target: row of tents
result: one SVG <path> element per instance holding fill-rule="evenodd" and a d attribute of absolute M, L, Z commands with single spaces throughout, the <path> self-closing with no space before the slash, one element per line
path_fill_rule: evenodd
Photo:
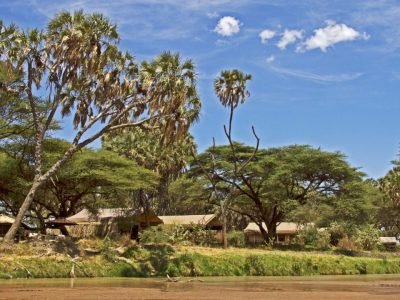
<path fill-rule="evenodd" d="M 152 226 L 181 226 L 187 228 L 198 226 L 206 230 L 213 231 L 216 240 L 222 242 L 222 223 L 217 214 L 191 215 L 157 216 L 153 211 L 146 213 L 135 213 L 134 210 L 125 208 L 112 208 L 110 209 L 100 209 L 95 212 L 84 209 L 72 216 L 65 219 L 53 219 L 46 222 L 47 233 L 55 233 L 63 227 L 67 229 L 69 236 L 76 238 L 83 238 L 104 237 L 113 233 L 124 234 L 129 234 L 132 239 L 138 240 L 141 231 Z M 288 243 L 293 239 L 302 227 L 302 225 L 292 222 L 282 222 L 278 224 L 276 231 L 277 235 L 277 242 L 281 242 Z M 257 224 L 250 222 L 243 231 L 247 242 L 251 244 L 259 244 L 265 242 Z M 14 218 L 8 215 L 0 214 L 0 237 L 4 236 L 14 222 Z M 390 247 L 395 247 L 398 243 L 395 237 L 381 237 L 380 242 Z M 35 228 L 23 222 L 22 226 L 25 231 L 35 231 Z M 265 224 L 263 228 L 267 231 Z"/>
<path fill-rule="evenodd" d="M 217 214 L 160 216 L 152 212 L 139 214 L 130 209 L 122 208 L 112 208 L 110 209 L 100 209 L 95 212 L 84 209 L 72 216 L 65 219 L 53 219 L 46 222 L 47 233 L 58 233 L 62 227 L 67 228 L 68 233 L 71 237 L 78 238 L 83 238 L 104 237 L 113 233 L 126 234 L 130 234 L 131 239 L 138 239 L 139 233 L 143 230 L 152 226 L 174 226 L 178 225 L 187 228 L 198 226 L 206 230 L 214 231 L 214 235 L 217 240 L 222 241 L 222 223 Z M 277 240 L 280 242 L 289 242 L 297 233 L 301 226 L 295 223 L 289 222 L 281 222 L 277 228 Z M 255 244 L 263 242 L 263 238 L 259 229 L 255 223 L 249 223 L 244 230 L 247 241 Z M 5 235 L 15 219 L 10 216 L 0 215 L 0 237 Z M 24 229 L 30 231 L 35 230 L 30 226 L 23 223 Z"/>

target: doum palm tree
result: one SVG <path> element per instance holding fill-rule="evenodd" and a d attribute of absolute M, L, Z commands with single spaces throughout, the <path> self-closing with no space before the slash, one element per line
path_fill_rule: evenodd
<path fill-rule="evenodd" d="M 230 144 L 233 156 L 235 157 L 235 149 L 232 137 L 232 123 L 234 111 L 238 105 L 244 103 L 246 99 L 250 94 L 247 88 L 247 81 L 251 80 L 251 75 L 243 73 L 235 68 L 234 70 L 227 70 L 221 71 L 220 76 L 214 80 L 214 90 L 222 105 L 230 108 L 230 114 L 228 128 L 224 125 L 224 130 Z M 219 202 L 223 226 L 223 238 L 224 248 L 228 247 L 227 238 L 227 216 L 229 207 L 232 201 L 235 187 L 234 184 L 231 184 L 230 191 L 227 196 L 222 197 Z M 234 160 L 234 172 L 237 173 L 238 168 L 236 160 Z M 216 193 L 216 185 L 214 187 Z"/>

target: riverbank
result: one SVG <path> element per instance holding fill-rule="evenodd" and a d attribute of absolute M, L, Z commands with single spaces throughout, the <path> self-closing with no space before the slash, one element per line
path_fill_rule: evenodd
<path fill-rule="evenodd" d="M 139 246 L 133 245 L 114 248 L 109 245 L 98 245 L 97 251 L 90 251 L 71 247 L 62 242 L 47 248 L 42 245 L 13 245 L 13 248 L 0 251 L 0 279 L 17 278 L 63 278 L 72 276 L 79 277 L 164 277 L 199 276 L 293 276 L 326 275 L 388 274 L 400 274 L 400 257 L 389 253 L 385 254 L 373 255 L 378 257 L 355 257 L 317 252 L 305 252 L 258 249 L 231 248 L 226 250 L 217 248 L 195 247 L 175 247 L 155 244 Z"/>
<path fill-rule="evenodd" d="M 183 281 L 176 283 L 167 282 L 163 279 L 129 279 L 125 278 L 67 279 L 50 279 L 16 280 L 0 281 L 0 300 L 19 299 L 150 299 L 197 299 L 227 299 L 232 300 L 250 298 L 254 300 L 263 299 L 360 299 L 364 300 L 373 299 L 397 299 L 400 292 L 400 277 L 395 275 L 369 275 L 359 276 L 329 276 L 307 277 L 251 277 L 247 278 L 239 277 L 224 277 L 214 278 L 204 277 L 201 282 L 191 282 Z"/>

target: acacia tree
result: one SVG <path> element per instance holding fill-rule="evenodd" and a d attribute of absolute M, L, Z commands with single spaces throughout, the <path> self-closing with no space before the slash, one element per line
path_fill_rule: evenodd
<path fill-rule="evenodd" d="M 65 166 L 56 172 L 38 191 L 29 211 L 29 218 L 37 220 L 43 233 L 45 229 L 45 220 L 51 216 L 57 218 L 66 218 L 76 213 L 83 208 L 96 208 L 100 205 L 113 205 L 113 199 L 124 199 L 129 192 L 133 190 L 143 189 L 154 190 L 158 182 L 158 177 L 155 173 L 145 169 L 113 152 L 101 150 L 82 149 L 67 162 Z M 33 153 L 32 147 L 27 147 L 23 144 L 14 143 L 8 146 L 8 152 L 0 153 L 1 160 L 0 167 L 0 206 L 13 214 L 16 214 L 33 177 L 33 169 L 30 163 Z M 63 140 L 55 139 L 46 139 L 44 142 L 43 157 L 45 165 L 50 165 L 68 148 L 69 143 Z M 61 228 L 64 234 L 69 235 L 65 228 Z"/>
<path fill-rule="evenodd" d="M 231 210 L 247 217 L 257 224 L 267 244 L 273 242 L 276 236 L 276 228 L 279 223 L 286 220 L 297 209 L 303 207 L 312 201 L 318 205 L 335 203 L 339 204 L 348 201 L 358 201 L 363 195 L 363 191 L 361 178 L 363 174 L 356 169 L 349 166 L 341 153 L 334 153 L 322 151 L 306 145 L 295 145 L 286 147 L 267 149 L 261 149 L 254 154 L 255 148 L 234 142 L 236 152 L 233 156 L 230 145 L 209 148 L 198 160 L 210 170 L 217 170 L 218 180 L 223 183 L 232 184 L 235 188 L 235 200 L 229 208 Z M 236 171 L 235 163 L 242 164 L 248 162 L 245 168 L 240 168 Z M 209 152 L 213 153 L 213 161 L 207 158 Z"/>
<path fill-rule="evenodd" d="M 34 165 L 34 177 L 32 185 L 21 206 L 14 222 L 4 239 L 5 243 L 12 241 L 39 188 L 67 161 L 80 149 L 86 146 L 108 132 L 136 126 L 157 127 L 161 129 L 165 142 L 186 132 L 190 125 L 191 120 L 183 108 L 192 106 L 197 96 L 195 92 L 195 81 L 181 80 L 181 85 L 190 86 L 190 89 L 178 89 L 167 84 L 170 75 L 164 68 L 156 68 L 152 73 L 138 66 L 131 55 L 118 50 L 119 36 L 115 25 L 100 14 L 85 14 L 81 11 L 73 13 L 62 12 L 50 21 L 45 32 L 37 29 L 23 31 L 13 25 L 7 26 L 0 25 L 0 60 L 10 74 L 13 70 L 22 78 L 17 87 L 13 86 L 27 98 L 34 126 L 35 140 Z M 58 112 L 64 117 L 73 113 L 73 123 L 76 133 L 69 147 L 61 157 L 49 169 L 44 169 L 42 161 L 42 149 L 43 141 Z M 41 110 L 39 95 L 45 100 L 47 110 Z"/>

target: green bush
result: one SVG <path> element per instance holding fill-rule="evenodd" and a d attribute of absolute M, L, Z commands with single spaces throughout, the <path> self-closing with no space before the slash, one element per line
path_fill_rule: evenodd
<path fill-rule="evenodd" d="M 232 232 L 228 232 L 227 235 L 228 245 L 235 247 L 244 247 L 245 245 L 245 236 L 243 231 L 230 231 Z"/>
<path fill-rule="evenodd" d="M 167 243 L 170 241 L 170 237 L 168 233 L 166 232 L 162 226 L 153 226 L 149 228 L 144 230 L 139 233 L 139 238 L 141 243 Z"/>
<path fill-rule="evenodd" d="M 337 246 L 340 240 L 344 238 L 353 236 L 355 230 L 354 225 L 341 223 L 333 222 L 328 229 L 329 235 L 330 233 L 331 243 L 332 245 Z"/>
<path fill-rule="evenodd" d="M 210 230 L 206 230 L 203 226 L 195 224 L 192 224 L 189 231 L 188 238 L 190 242 L 196 245 L 207 246 L 211 245 L 211 244 L 215 243 L 214 232 Z"/>
<path fill-rule="evenodd" d="M 317 240 L 314 243 L 314 245 L 317 249 L 322 250 L 328 250 L 331 246 L 331 236 L 329 232 L 325 230 L 323 231 L 319 231 Z"/>
<path fill-rule="evenodd" d="M 364 250 L 373 250 L 373 249 L 377 248 L 379 241 L 379 237 L 380 233 L 378 229 L 372 225 L 370 224 L 369 224 L 357 229 L 355 234 L 354 239 L 359 248 L 360 248 Z"/>
<path fill-rule="evenodd" d="M 300 229 L 297 235 L 294 240 L 294 243 L 303 246 L 310 246 L 310 247 L 319 249 L 324 250 L 329 249 L 330 245 L 330 241 L 331 237 L 329 232 L 327 231 L 318 231 L 318 230 L 315 226 L 311 226 L 307 225 Z"/>

